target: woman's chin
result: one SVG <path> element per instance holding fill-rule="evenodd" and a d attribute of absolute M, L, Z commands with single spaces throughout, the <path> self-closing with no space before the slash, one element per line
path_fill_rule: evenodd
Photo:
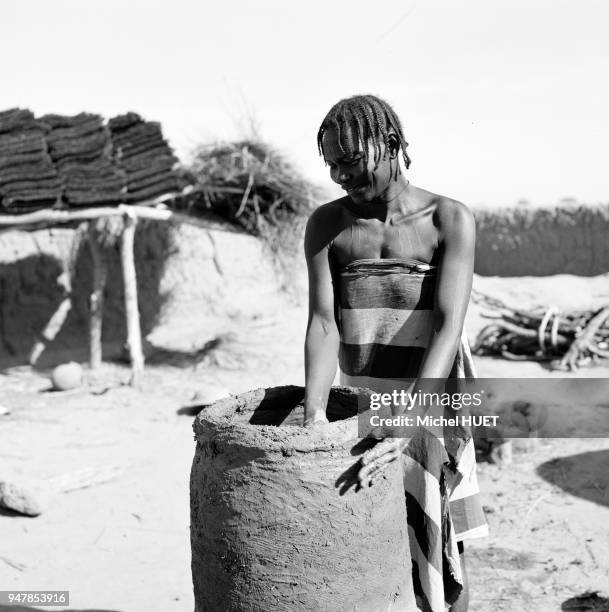
<path fill-rule="evenodd" d="M 365 203 L 370 201 L 370 198 L 367 197 L 368 193 L 366 189 L 357 189 L 348 193 L 349 197 L 351 198 L 353 202 L 361 204 Z"/>

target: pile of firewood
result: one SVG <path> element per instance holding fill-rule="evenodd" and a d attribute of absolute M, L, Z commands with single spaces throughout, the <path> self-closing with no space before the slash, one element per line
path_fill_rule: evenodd
<path fill-rule="evenodd" d="M 473 290 L 471 299 L 484 309 L 483 316 L 494 320 L 480 331 L 472 349 L 473 353 L 479 355 L 498 355 L 511 360 L 549 361 L 552 369 L 574 370 L 582 366 L 590 365 L 602 359 L 609 359 L 609 305 L 595 310 L 580 310 L 568 312 L 561 312 L 555 307 L 540 307 L 529 310 L 510 307 L 496 299 Z"/>

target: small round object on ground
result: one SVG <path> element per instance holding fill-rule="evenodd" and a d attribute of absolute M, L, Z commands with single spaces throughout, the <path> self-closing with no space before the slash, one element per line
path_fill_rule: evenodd
<path fill-rule="evenodd" d="M 63 391 L 77 388 L 82 384 L 83 378 L 83 370 L 80 364 L 73 362 L 69 362 L 58 366 L 54 369 L 51 375 L 51 381 L 54 389 L 56 390 Z"/>

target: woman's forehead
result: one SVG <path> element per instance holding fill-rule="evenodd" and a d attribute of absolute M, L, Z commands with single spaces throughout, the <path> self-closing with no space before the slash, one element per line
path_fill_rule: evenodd
<path fill-rule="evenodd" d="M 322 146 L 325 157 L 341 157 L 347 154 L 352 154 L 363 149 L 357 131 L 347 126 L 341 127 L 340 134 L 336 128 L 331 128 L 324 132 L 322 140 Z"/>

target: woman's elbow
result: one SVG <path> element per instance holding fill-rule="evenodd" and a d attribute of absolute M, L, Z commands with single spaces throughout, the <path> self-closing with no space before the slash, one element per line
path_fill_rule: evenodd
<path fill-rule="evenodd" d="M 437 315 L 434 319 L 432 338 L 444 344 L 457 347 L 460 341 L 463 323 L 455 319 L 452 321 L 444 315 Z"/>
<path fill-rule="evenodd" d="M 313 314 L 309 319 L 307 330 L 307 338 L 311 335 L 321 336 L 325 337 L 338 338 L 338 331 L 335 319 L 331 316 L 317 314 Z"/>

